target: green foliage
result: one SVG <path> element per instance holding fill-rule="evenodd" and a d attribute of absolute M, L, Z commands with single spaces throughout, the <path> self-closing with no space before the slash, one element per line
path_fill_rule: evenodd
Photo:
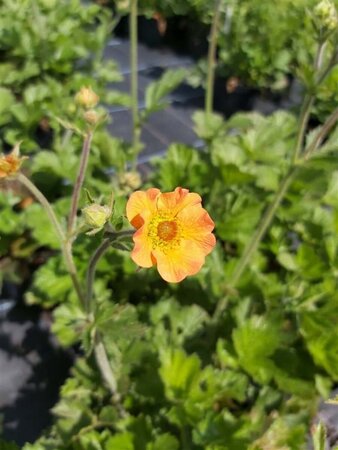
<path fill-rule="evenodd" d="M 145 109 L 142 115 L 142 120 L 146 120 L 148 116 L 152 113 L 162 109 L 167 105 L 164 100 L 167 95 L 180 85 L 186 76 L 186 69 L 169 69 L 164 72 L 160 79 L 153 82 L 148 85 L 145 94 Z"/>
<path fill-rule="evenodd" d="M 75 111 L 73 100 L 74 93 L 83 85 L 92 85 L 99 95 L 104 94 L 105 83 L 122 79 L 114 62 L 102 62 L 102 50 L 110 31 L 111 18 L 109 12 L 95 4 L 84 5 L 78 0 L 67 1 L 63 0 L 57 3 L 52 1 L 38 0 L 12 1 L 6 0 L 0 4 L 0 46 L 2 50 L 2 61 L 0 65 L 0 106 L 1 117 L 0 124 L 7 127 L 1 129 L 0 139 L 11 146 L 21 139 L 25 141 L 24 151 L 34 152 L 37 148 L 36 137 L 46 143 L 51 140 L 55 125 L 50 121 L 53 116 L 73 116 Z"/>
<path fill-rule="evenodd" d="M 7 442 L 3 440 L 0 437 L 0 450 L 19 450 L 19 448 L 16 444 Z"/>
<path fill-rule="evenodd" d="M 63 450 L 124 448 L 147 450 L 165 448 L 174 450 L 189 445 L 193 449 L 256 450 L 264 448 L 303 450 L 306 432 L 319 395 L 326 395 L 337 378 L 336 293 L 335 268 L 337 261 L 336 189 L 338 176 L 334 164 L 325 162 L 334 160 L 336 130 L 323 148 L 323 156 L 303 167 L 294 180 L 265 239 L 223 314 L 221 328 L 216 327 L 211 318 L 215 305 L 228 291 L 227 280 L 241 251 L 252 235 L 262 212 L 270 201 L 286 171 L 294 141 L 296 122 L 293 114 L 278 112 L 268 118 L 253 114 L 239 114 L 226 121 L 216 115 L 208 116 L 198 113 L 195 118 L 196 130 L 205 141 L 203 152 L 178 143 L 170 147 L 166 158 L 155 162 L 154 178 L 161 189 L 170 191 L 180 184 L 202 194 L 205 206 L 215 219 L 218 246 L 199 275 L 179 285 L 164 285 L 153 271 L 136 272 L 128 253 L 112 249 L 99 262 L 94 288 L 96 299 L 93 320 L 89 321 L 78 304 L 59 254 L 52 255 L 36 272 L 26 298 L 28 302 L 55 308 L 53 330 L 63 346 L 80 343 L 87 360 L 80 359 L 62 390 L 60 400 L 53 410 L 54 426 L 35 445 L 26 445 L 25 450 Z M 33 203 L 15 217 L 16 196 L 11 196 L 3 210 L 5 216 L 18 223 L 8 228 L 9 237 L 29 228 L 29 242 L 36 248 L 43 246 L 57 252 L 57 243 L 45 224 L 43 233 L 39 227 L 45 220 L 39 206 Z M 92 356 L 92 335 L 97 332 L 102 335 L 127 415 L 123 417 L 103 385 Z M 33 176 L 44 186 L 43 173 L 53 174 L 59 192 L 67 192 L 61 182 L 60 162 L 65 158 L 72 160 L 78 137 L 73 138 L 65 156 L 57 147 L 48 169 L 44 153 L 33 162 Z M 89 256 L 103 237 L 99 234 L 90 240 L 80 236 L 75 244 L 75 259 L 81 273 L 85 272 Z M 95 178 L 102 156 L 94 143 L 87 184 L 92 198 L 106 185 L 104 175 Z M 125 195 L 119 191 L 117 183 L 112 226 L 116 229 L 124 225 Z M 69 204 L 68 198 L 56 199 L 53 206 L 59 217 L 65 217 Z"/>
<path fill-rule="evenodd" d="M 241 2 L 233 1 L 229 3 L 227 11 L 228 17 L 228 27 L 221 37 L 221 50 L 220 54 L 221 66 L 227 76 L 236 76 L 248 84 L 260 87 L 268 87 L 274 89 L 283 89 L 287 83 L 286 77 L 291 71 L 296 61 L 306 60 L 315 42 L 311 37 L 314 33 L 306 12 L 316 3 L 311 0 L 283 1 L 274 0 L 270 2 L 263 2 L 250 0 Z M 230 72 L 226 67 L 231 67 Z"/>
<path fill-rule="evenodd" d="M 281 110 L 267 117 L 254 113 L 238 113 L 226 121 L 219 114 L 194 114 L 195 131 L 202 144 L 199 149 L 179 143 L 171 144 L 165 158 L 154 160 L 154 171 L 141 189 L 155 185 L 165 192 L 181 186 L 202 194 L 204 206 L 215 221 L 217 246 L 199 274 L 177 285 L 162 282 L 154 270 L 137 270 L 130 257 L 131 239 L 126 234 L 116 239 L 98 262 L 89 314 L 77 299 L 60 250 L 60 245 L 42 207 L 24 192 L 0 190 L 0 256 L 24 267 L 31 278 L 25 297 L 27 304 L 36 304 L 53 311 L 52 331 L 63 346 L 74 346 L 80 353 L 53 409 L 53 424 L 36 443 L 24 445 L 24 450 L 304 450 L 308 432 L 320 396 L 327 396 L 338 377 L 337 318 L 338 211 L 337 128 L 325 141 L 315 157 L 299 167 L 269 229 L 236 286 L 230 282 L 242 252 L 255 233 L 263 213 L 271 203 L 289 169 L 298 124 L 295 115 Z M 1 137 L 7 145 L 22 136 L 28 136 L 26 150 L 37 149 L 35 131 L 38 124 L 53 132 L 51 142 L 25 164 L 32 179 L 45 194 L 65 231 L 85 122 L 73 103 L 73 94 L 82 84 L 89 84 L 103 96 L 106 82 L 120 77 L 115 67 L 101 66 L 102 47 L 110 29 L 108 12 L 96 5 L 50 0 L 15 2 L 6 1 L 0 7 L 0 42 L 6 57 L 0 65 Z M 293 63 L 295 53 L 304 51 L 303 60 L 312 48 L 312 37 L 306 38 L 307 26 L 298 27 L 306 2 L 255 2 L 236 3 L 231 27 L 219 51 L 221 61 L 231 62 L 233 74 L 262 87 L 271 82 L 280 85 Z M 104 238 L 129 227 L 125 218 L 126 198 L 142 182 L 137 173 L 125 171 L 133 153 L 127 144 L 108 135 L 100 124 L 95 132 L 80 208 L 90 199 L 106 205 L 113 190 L 114 202 L 110 223 L 93 237 L 80 232 L 73 243 L 75 264 L 81 281 L 85 280 L 90 259 Z M 165 104 L 166 97 L 186 76 L 186 70 L 170 70 L 147 88 L 142 121 Z M 193 11 L 209 23 L 212 2 L 179 2 L 174 0 L 158 10 L 165 13 Z M 94 349 L 99 337 L 107 350 L 107 363 L 113 371 L 119 396 L 113 393 L 99 372 Z M 322 450 L 326 434 L 320 424 L 313 435 L 316 450 Z M 130 97 L 113 92 L 108 101 L 129 105 Z M 218 322 L 212 319 L 216 306 L 225 300 L 226 306 Z M 318 127 L 307 136 L 306 145 L 311 144 L 323 128 Z M 324 89 L 318 93 L 328 106 L 332 99 Z M 319 113 L 325 118 L 327 111 L 323 106 Z M 306 75 L 311 85 L 311 71 Z M 7 450 L 12 445 L 0 443 Z"/>
<path fill-rule="evenodd" d="M 325 450 L 326 446 L 326 431 L 325 427 L 322 423 L 318 423 L 318 424 L 315 428 L 312 434 L 313 438 L 313 440 L 314 450 Z"/>

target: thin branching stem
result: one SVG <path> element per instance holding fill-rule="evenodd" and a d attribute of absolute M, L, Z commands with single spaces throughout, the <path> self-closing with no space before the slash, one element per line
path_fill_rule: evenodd
<path fill-rule="evenodd" d="M 301 152 L 303 147 L 305 135 L 307 129 L 312 107 L 314 103 L 315 99 L 315 91 L 313 88 L 312 91 L 307 93 L 304 98 L 300 113 L 298 131 L 296 139 L 296 144 L 294 148 L 292 155 L 291 160 L 292 165 L 297 164 Z M 319 73 L 323 63 L 323 59 L 326 46 L 326 41 L 319 41 L 318 47 L 314 63 L 314 70 Z M 325 77 L 317 79 L 317 86 L 319 86 L 322 82 Z"/>
<path fill-rule="evenodd" d="M 71 250 L 69 243 L 67 242 L 65 234 L 57 218 L 51 205 L 46 198 L 38 188 L 23 174 L 19 173 L 17 177 L 20 183 L 24 185 L 40 203 L 44 209 L 49 219 L 52 224 L 57 235 L 64 258 L 66 265 L 68 271 L 71 277 L 75 290 L 80 301 L 83 306 L 84 304 L 84 297 L 78 277 Z"/>
<path fill-rule="evenodd" d="M 111 246 L 112 240 L 111 238 L 105 238 L 99 246 L 94 252 L 91 257 L 89 263 L 86 276 L 86 300 L 85 304 L 87 313 L 91 313 L 91 303 L 93 295 L 93 288 L 95 276 L 96 269 L 97 265 L 101 258 Z"/>
<path fill-rule="evenodd" d="M 209 40 L 208 59 L 207 76 L 206 90 L 205 105 L 205 111 L 207 115 L 211 114 L 213 110 L 214 86 L 215 79 L 216 59 L 216 54 L 218 34 L 219 25 L 221 10 L 221 0 L 215 0 L 215 4 L 214 8 L 213 17 L 210 33 Z"/>
<path fill-rule="evenodd" d="M 72 237 L 74 229 L 76 225 L 76 220 L 81 190 L 84 180 L 88 163 L 89 156 L 91 143 L 93 136 L 93 132 L 89 131 L 85 134 L 81 155 L 79 168 L 72 196 L 71 207 L 68 220 L 68 235 Z"/>
<path fill-rule="evenodd" d="M 111 392 L 113 400 L 119 410 L 121 416 L 126 414 L 120 403 L 120 399 L 117 388 L 117 382 L 107 354 L 103 339 L 98 330 L 96 329 L 94 339 L 94 353 L 98 368 L 99 368 L 102 378 Z M 86 277 L 86 302 L 85 300 L 86 310 L 88 315 L 92 315 L 92 306 L 91 306 L 93 294 L 93 286 L 95 277 L 96 267 L 100 260 L 109 249 L 113 241 L 117 239 L 120 236 L 126 235 L 130 233 L 129 231 L 118 232 L 110 233 L 109 237 L 104 239 L 102 242 L 94 252 L 90 259 Z"/>
<path fill-rule="evenodd" d="M 244 272 L 253 255 L 256 251 L 274 217 L 276 211 L 280 205 L 296 173 L 297 168 L 292 168 L 282 181 L 277 192 L 276 193 L 273 200 L 265 212 L 257 229 L 243 251 L 242 255 L 237 264 L 233 273 L 230 278 L 228 283 L 230 287 L 234 288 L 236 286 Z M 228 296 L 225 296 L 222 300 L 218 302 L 213 318 L 214 321 L 217 322 L 225 308 L 228 300 Z"/>
<path fill-rule="evenodd" d="M 138 99 L 138 51 L 137 47 L 138 43 L 138 0 L 130 0 L 130 16 L 129 20 L 130 40 L 130 60 L 131 80 L 130 84 L 132 123 L 133 127 L 132 134 L 133 162 L 133 169 L 136 169 L 137 158 L 140 148 L 140 123 Z"/>
<path fill-rule="evenodd" d="M 322 143 L 325 138 L 329 133 L 333 127 L 337 124 L 338 118 L 338 109 L 336 109 L 328 118 L 323 125 L 317 134 L 314 139 L 308 147 L 304 152 L 303 156 L 304 160 L 308 160 L 312 155 L 318 148 Z"/>
<path fill-rule="evenodd" d="M 285 197 L 291 183 L 299 169 L 314 152 L 323 141 L 336 123 L 338 119 L 338 111 L 335 111 L 328 119 L 310 145 L 302 152 L 304 141 L 312 106 L 315 99 L 315 93 L 308 93 L 305 96 L 301 110 L 299 121 L 298 133 L 296 139 L 296 143 L 292 154 L 290 167 L 287 173 L 283 179 L 271 203 L 265 211 L 255 232 L 247 244 L 228 282 L 230 289 L 234 289 L 239 282 L 252 257 L 258 248 L 260 243 L 264 237 L 274 218 L 277 210 Z M 218 303 L 213 316 L 213 321 L 217 323 L 227 305 L 229 295 L 227 295 Z M 325 48 L 325 42 L 320 42 L 314 64 L 316 72 L 320 72 Z M 321 76 L 318 80 L 317 85 L 321 83 L 323 79 Z"/>
<path fill-rule="evenodd" d="M 126 412 L 121 404 L 120 400 L 120 396 L 118 390 L 117 381 L 111 366 L 109 360 L 105 347 L 103 340 L 99 332 L 96 329 L 94 340 L 94 351 L 95 359 L 101 374 L 102 378 L 107 386 L 112 396 L 112 400 L 118 410 L 121 417 L 126 416 Z"/>

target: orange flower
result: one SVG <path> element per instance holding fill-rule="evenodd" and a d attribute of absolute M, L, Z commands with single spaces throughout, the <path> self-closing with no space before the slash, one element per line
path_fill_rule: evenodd
<path fill-rule="evenodd" d="M 159 189 L 153 188 L 143 191 L 137 191 L 132 194 L 127 204 L 127 218 L 137 230 L 133 237 L 135 245 L 131 255 L 134 262 L 140 266 L 148 268 L 155 265 L 163 279 L 169 282 L 179 282 L 188 276 L 196 274 L 201 268 L 205 260 L 205 256 L 211 252 L 216 242 L 215 237 L 212 233 L 215 224 L 201 204 L 202 200 L 200 196 L 185 189 L 179 187 L 173 192 L 161 193 Z"/>
<path fill-rule="evenodd" d="M 5 178 L 10 176 L 16 173 L 20 168 L 23 160 L 27 159 L 27 157 L 20 157 L 19 152 L 19 145 L 21 144 L 16 144 L 11 153 L 4 155 L 5 154 L 0 155 L 0 178 Z"/>

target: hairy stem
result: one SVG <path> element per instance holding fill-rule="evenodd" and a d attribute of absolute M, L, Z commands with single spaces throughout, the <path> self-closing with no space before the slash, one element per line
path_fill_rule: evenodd
<path fill-rule="evenodd" d="M 114 402 L 119 409 L 120 415 L 123 416 L 126 414 L 120 403 L 119 395 L 117 389 L 117 382 L 107 354 L 103 340 L 99 332 L 96 330 L 95 334 L 94 351 L 95 358 L 102 377 L 110 391 Z M 85 305 L 87 314 L 92 314 L 92 309 L 91 305 L 93 294 L 93 286 L 95 277 L 95 273 L 97 265 L 100 260 L 104 255 L 114 241 L 120 236 L 130 235 L 130 230 L 125 230 L 127 231 L 113 232 L 109 233 L 109 237 L 104 239 L 102 242 L 94 252 L 90 259 L 86 277 L 86 294 Z"/>
<path fill-rule="evenodd" d="M 101 258 L 110 247 L 112 240 L 111 238 L 105 238 L 99 246 L 95 251 L 91 257 L 89 263 L 86 276 L 86 299 L 85 304 L 87 313 L 91 313 L 91 303 L 93 295 L 93 287 L 96 269 L 98 263 Z"/>
<path fill-rule="evenodd" d="M 139 116 L 138 93 L 138 52 L 137 48 L 138 40 L 138 0 L 130 0 L 130 20 L 129 24 L 130 34 L 130 59 L 131 81 L 130 87 L 131 91 L 131 108 L 133 128 L 132 143 L 134 160 L 133 165 L 135 170 L 137 162 L 137 158 L 140 147 L 140 120 Z"/>
<path fill-rule="evenodd" d="M 312 107 L 315 100 L 315 92 L 310 92 L 305 95 L 301 109 L 299 120 L 299 124 L 295 147 L 293 152 L 291 161 L 293 165 L 297 164 L 300 154 L 302 150 L 305 136 Z M 315 57 L 314 66 L 315 71 L 319 73 L 321 68 L 323 64 L 323 61 L 327 40 L 319 42 L 317 52 Z M 321 84 L 325 78 L 328 72 L 324 71 L 325 73 L 318 76 L 317 83 L 317 87 Z M 331 67 L 331 60 L 327 69 L 330 71 Z"/>
<path fill-rule="evenodd" d="M 101 374 L 102 378 L 106 384 L 112 396 L 113 403 L 115 404 L 119 411 L 121 417 L 125 417 L 126 413 L 120 402 L 120 397 L 118 393 L 117 386 L 117 382 L 113 371 L 110 364 L 106 351 L 104 343 L 99 332 L 97 330 L 95 333 L 94 351 L 95 359 Z"/>
<path fill-rule="evenodd" d="M 312 142 L 309 146 L 304 152 L 303 156 L 304 160 L 308 160 L 312 155 L 318 148 L 329 133 L 331 130 L 336 124 L 338 120 L 338 109 L 336 109 L 328 118 L 319 131 Z"/>
<path fill-rule="evenodd" d="M 23 174 L 19 173 L 17 176 L 17 178 L 32 194 L 39 202 L 42 206 L 47 214 L 49 219 L 53 226 L 58 237 L 66 265 L 68 271 L 70 275 L 75 289 L 80 302 L 84 305 L 84 297 L 78 277 L 76 268 L 74 263 L 70 245 L 67 241 L 65 234 L 54 212 L 52 207 L 46 198 L 38 188 Z"/>
<path fill-rule="evenodd" d="M 214 87 L 215 74 L 216 62 L 216 53 L 218 33 L 221 9 L 221 0 L 215 0 L 215 4 L 214 8 L 213 19 L 210 32 L 209 41 L 208 57 L 207 80 L 206 90 L 205 105 L 205 111 L 207 115 L 210 115 L 213 109 Z"/>
<path fill-rule="evenodd" d="M 89 156 L 91 143 L 93 135 L 92 131 L 88 131 L 84 139 L 81 156 L 79 168 L 73 192 L 72 197 L 71 207 L 68 220 L 68 235 L 71 236 L 75 227 L 76 223 L 76 219 L 81 190 L 83 183 L 88 163 Z"/>
<path fill-rule="evenodd" d="M 314 94 L 307 94 L 304 98 L 300 114 L 298 131 L 297 135 L 296 142 L 292 156 L 292 164 L 297 164 L 302 148 L 304 140 L 305 133 L 307 128 L 309 118 L 314 101 Z"/>

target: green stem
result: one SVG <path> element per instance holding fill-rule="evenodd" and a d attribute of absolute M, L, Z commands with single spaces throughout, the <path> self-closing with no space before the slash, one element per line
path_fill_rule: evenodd
<path fill-rule="evenodd" d="M 206 87 L 205 107 L 205 111 L 208 116 L 212 113 L 213 108 L 214 86 L 215 75 L 216 61 L 216 55 L 218 32 L 221 9 L 221 0 L 215 0 L 213 19 L 211 27 L 209 39 L 208 60 L 207 82 Z"/>
<path fill-rule="evenodd" d="M 118 393 L 117 386 L 117 382 L 109 361 L 103 341 L 99 332 L 97 331 L 95 332 L 94 351 L 95 359 L 103 379 L 109 389 L 110 393 L 111 393 L 113 402 L 119 410 L 120 416 L 122 417 L 126 416 L 126 413 L 120 402 L 120 397 Z"/>
<path fill-rule="evenodd" d="M 90 258 L 86 275 L 86 294 L 85 301 L 86 311 L 89 315 L 92 312 L 91 303 L 93 295 L 93 288 L 97 264 L 111 246 L 112 242 L 116 241 L 120 237 L 127 236 L 131 236 L 136 230 L 123 230 L 121 231 L 109 231 L 105 233 L 105 238 L 94 252 Z"/>
<path fill-rule="evenodd" d="M 314 94 L 307 94 L 304 99 L 300 114 L 298 131 L 296 141 L 296 145 L 295 145 L 291 160 L 293 165 L 297 163 L 300 155 L 304 140 L 305 133 L 307 128 L 309 118 L 314 101 Z"/>
<path fill-rule="evenodd" d="M 330 73 L 333 68 L 337 64 L 338 60 L 338 51 L 337 46 L 336 46 L 327 65 L 322 72 L 322 73 L 319 74 L 317 81 L 318 85 L 319 85 L 324 82 L 326 78 Z"/>
<path fill-rule="evenodd" d="M 96 361 L 102 377 L 110 391 L 114 402 L 119 409 L 121 417 L 125 416 L 126 413 L 120 403 L 120 398 L 117 389 L 117 382 L 108 357 L 103 340 L 99 332 L 96 329 L 94 340 L 94 353 Z M 102 257 L 110 247 L 113 241 L 120 236 L 129 235 L 131 230 L 125 230 L 127 231 L 116 232 L 112 232 L 108 238 L 104 239 L 97 249 L 95 251 L 91 257 L 89 263 L 86 278 L 86 294 L 85 305 L 87 313 L 89 316 L 92 312 L 91 304 L 93 295 L 93 287 L 96 268 L 98 263 Z"/>
<path fill-rule="evenodd" d="M 273 200 L 265 212 L 258 227 L 250 240 L 246 246 L 240 259 L 228 283 L 230 287 L 234 288 L 236 286 L 245 270 L 253 255 L 256 251 L 259 245 L 271 223 L 274 217 L 276 211 L 280 205 L 298 169 L 297 167 L 292 167 L 282 181 L 276 194 Z M 218 304 L 213 317 L 213 321 L 217 322 L 225 308 L 227 304 L 228 298 L 226 295 Z"/>
<path fill-rule="evenodd" d="M 130 59 L 131 81 L 130 90 L 131 88 L 131 108 L 133 128 L 132 144 L 134 160 L 133 165 L 135 170 L 137 162 L 137 158 L 140 147 L 140 120 L 139 116 L 138 93 L 138 52 L 137 48 L 138 42 L 138 0 L 130 0 L 130 20 L 129 24 L 130 34 Z"/>
<path fill-rule="evenodd" d="M 87 313 L 91 313 L 91 303 L 93 295 L 93 288 L 96 268 L 98 263 L 101 258 L 110 247 L 112 242 L 112 238 L 104 239 L 97 249 L 95 251 L 91 257 L 89 263 L 86 276 L 86 299 L 85 304 Z"/>
<path fill-rule="evenodd" d="M 91 142 L 94 134 L 90 131 L 88 131 L 84 139 L 81 156 L 79 168 L 72 196 L 71 208 L 70 210 L 68 222 L 68 234 L 70 237 L 73 233 L 76 224 L 76 219 L 81 190 L 83 184 L 88 162 L 89 157 Z"/>
<path fill-rule="evenodd" d="M 308 160 L 321 144 L 325 138 L 338 121 L 338 109 L 336 109 L 328 118 L 323 125 L 320 130 L 317 134 L 312 142 L 309 146 L 304 152 L 303 156 L 304 160 Z"/>
<path fill-rule="evenodd" d="M 301 109 L 301 113 L 300 114 L 298 132 L 294 149 L 291 160 L 292 164 L 293 165 L 297 164 L 301 151 L 303 147 L 304 140 L 312 107 L 315 100 L 315 92 L 310 92 L 305 95 Z M 324 53 L 326 45 L 326 40 L 319 43 L 314 63 L 314 68 L 317 73 L 322 65 Z M 317 87 L 323 81 L 319 79 L 317 81 Z"/>
<path fill-rule="evenodd" d="M 46 198 L 38 188 L 22 173 L 18 173 L 17 178 L 32 194 L 39 202 L 42 206 L 47 214 L 49 219 L 53 226 L 58 237 L 64 258 L 66 265 L 68 271 L 71 277 L 72 281 L 80 302 L 84 305 L 84 298 L 78 277 L 76 268 L 74 263 L 70 245 L 67 241 L 65 234 L 50 204 Z"/>
<path fill-rule="evenodd" d="M 308 157 L 310 157 L 330 131 L 338 119 L 338 110 L 331 115 L 322 128 L 309 147 L 305 149 L 303 155 L 301 155 L 302 149 L 311 109 L 316 96 L 312 93 L 308 93 L 304 99 L 299 120 L 299 128 L 289 170 L 287 174 L 282 181 L 276 194 L 272 202 L 266 210 L 262 218 L 256 231 L 246 246 L 228 283 L 230 288 L 235 288 L 239 281 L 247 266 L 273 220 L 277 210 L 285 196 L 292 181 L 298 170 L 299 166 L 305 162 Z M 320 42 L 314 64 L 316 72 L 319 72 L 321 67 L 325 48 L 325 42 Z M 213 322 L 217 322 L 226 307 L 229 295 L 226 295 L 217 305 L 213 318 Z M 326 68 L 323 75 L 320 75 L 317 79 L 317 86 L 323 81 L 330 69 Z M 334 57 L 330 62 L 328 67 L 330 67 Z"/>

